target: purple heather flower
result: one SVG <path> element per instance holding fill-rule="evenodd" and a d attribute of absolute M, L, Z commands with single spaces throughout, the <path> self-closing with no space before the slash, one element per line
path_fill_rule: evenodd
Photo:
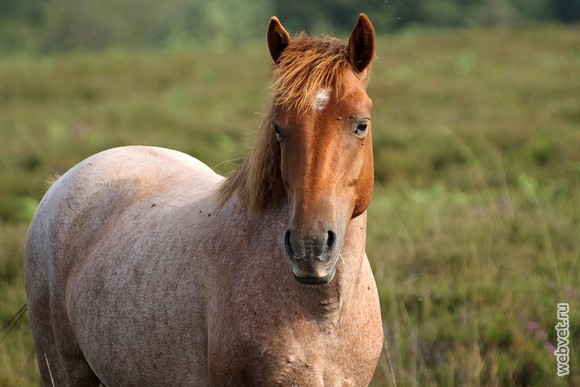
<path fill-rule="evenodd" d="M 544 348 L 549 351 L 549 352 L 553 354 L 556 350 L 556 348 L 552 343 L 548 342 L 547 341 L 544 345 Z"/>
<path fill-rule="evenodd" d="M 539 323 L 534 321 L 530 321 L 527 326 L 529 330 L 536 331 L 539 327 Z"/>
<path fill-rule="evenodd" d="M 542 330 L 537 330 L 536 333 L 536 337 L 540 340 L 546 340 L 547 338 L 548 337 L 546 332 Z"/>

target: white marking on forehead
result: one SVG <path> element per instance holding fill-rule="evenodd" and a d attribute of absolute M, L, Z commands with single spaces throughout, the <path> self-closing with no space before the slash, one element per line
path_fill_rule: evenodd
<path fill-rule="evenodd" d="M 332 89 L 327 87 L 325 88 L 321 88 L 317 93 L 311 105 L 312 109 L 316 111 L 320 111 L 325 109 L 330 99 L 332 93 Z"/>

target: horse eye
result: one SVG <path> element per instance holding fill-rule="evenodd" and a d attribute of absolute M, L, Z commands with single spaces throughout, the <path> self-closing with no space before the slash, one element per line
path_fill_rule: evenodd
<path fill-rule="evenodd" d="M 276 139 L 278 142 L 282 142 L 285 137 L 285 136 L 281 134 L 279 127 L 275 124 L 273 122 L 273 126 L 275 133 Z"/>
<path fill-rule="evenodd" d="M 355 135 L 360 138 L 364 138 L 367 135 L 368 131 L 368 121 L 364 120 L 357 123 L 354 132 Z"/>

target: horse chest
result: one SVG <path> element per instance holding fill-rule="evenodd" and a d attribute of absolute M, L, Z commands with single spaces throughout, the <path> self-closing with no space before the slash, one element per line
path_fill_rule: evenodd
<path fill-rule="evenodd" d="M 336 330 L 312 330 L 308 332 L 298 332 L 288 327 L 280 327 L 269 334 L 256 334 L 251 337 L 246 334 L 241 334 L 236 338 L 232 337 L 217 358 L 209 359 L 209 368 L 213 385 L 223 385 L 307 386 L 365 385 L 369 377 L 365 372 L 360 373 L 365 367 L 358 367 L 368 350 L 350 340 L 338 337 L 340 333 Z"/>

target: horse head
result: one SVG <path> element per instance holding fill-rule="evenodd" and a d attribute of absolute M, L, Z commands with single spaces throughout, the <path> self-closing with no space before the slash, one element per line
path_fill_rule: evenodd
<path fill-rule="evenodd" d="M 279 176 L 284 186 L 289 210 L 288 223 L 283 240 L 285 252 L 289 257 L 296 280 L 308 284 L 324 284 L 333 280 L 349 221 L 365 212 L 370 202 L 373 190 L 373 160 L 371 134 L 371 101 L 366 92 L 369 67 L 374 55 L 374 30 L 366 15 L 361 14 L 346 46 L 335 38 L 313 38 L 303 34 L 291 37 L 276 17 L 271 18 L 267 34 L 270 53 L 275 63 L 273 88 L 274 98 L 269 135 L 279 143 Z"/>

